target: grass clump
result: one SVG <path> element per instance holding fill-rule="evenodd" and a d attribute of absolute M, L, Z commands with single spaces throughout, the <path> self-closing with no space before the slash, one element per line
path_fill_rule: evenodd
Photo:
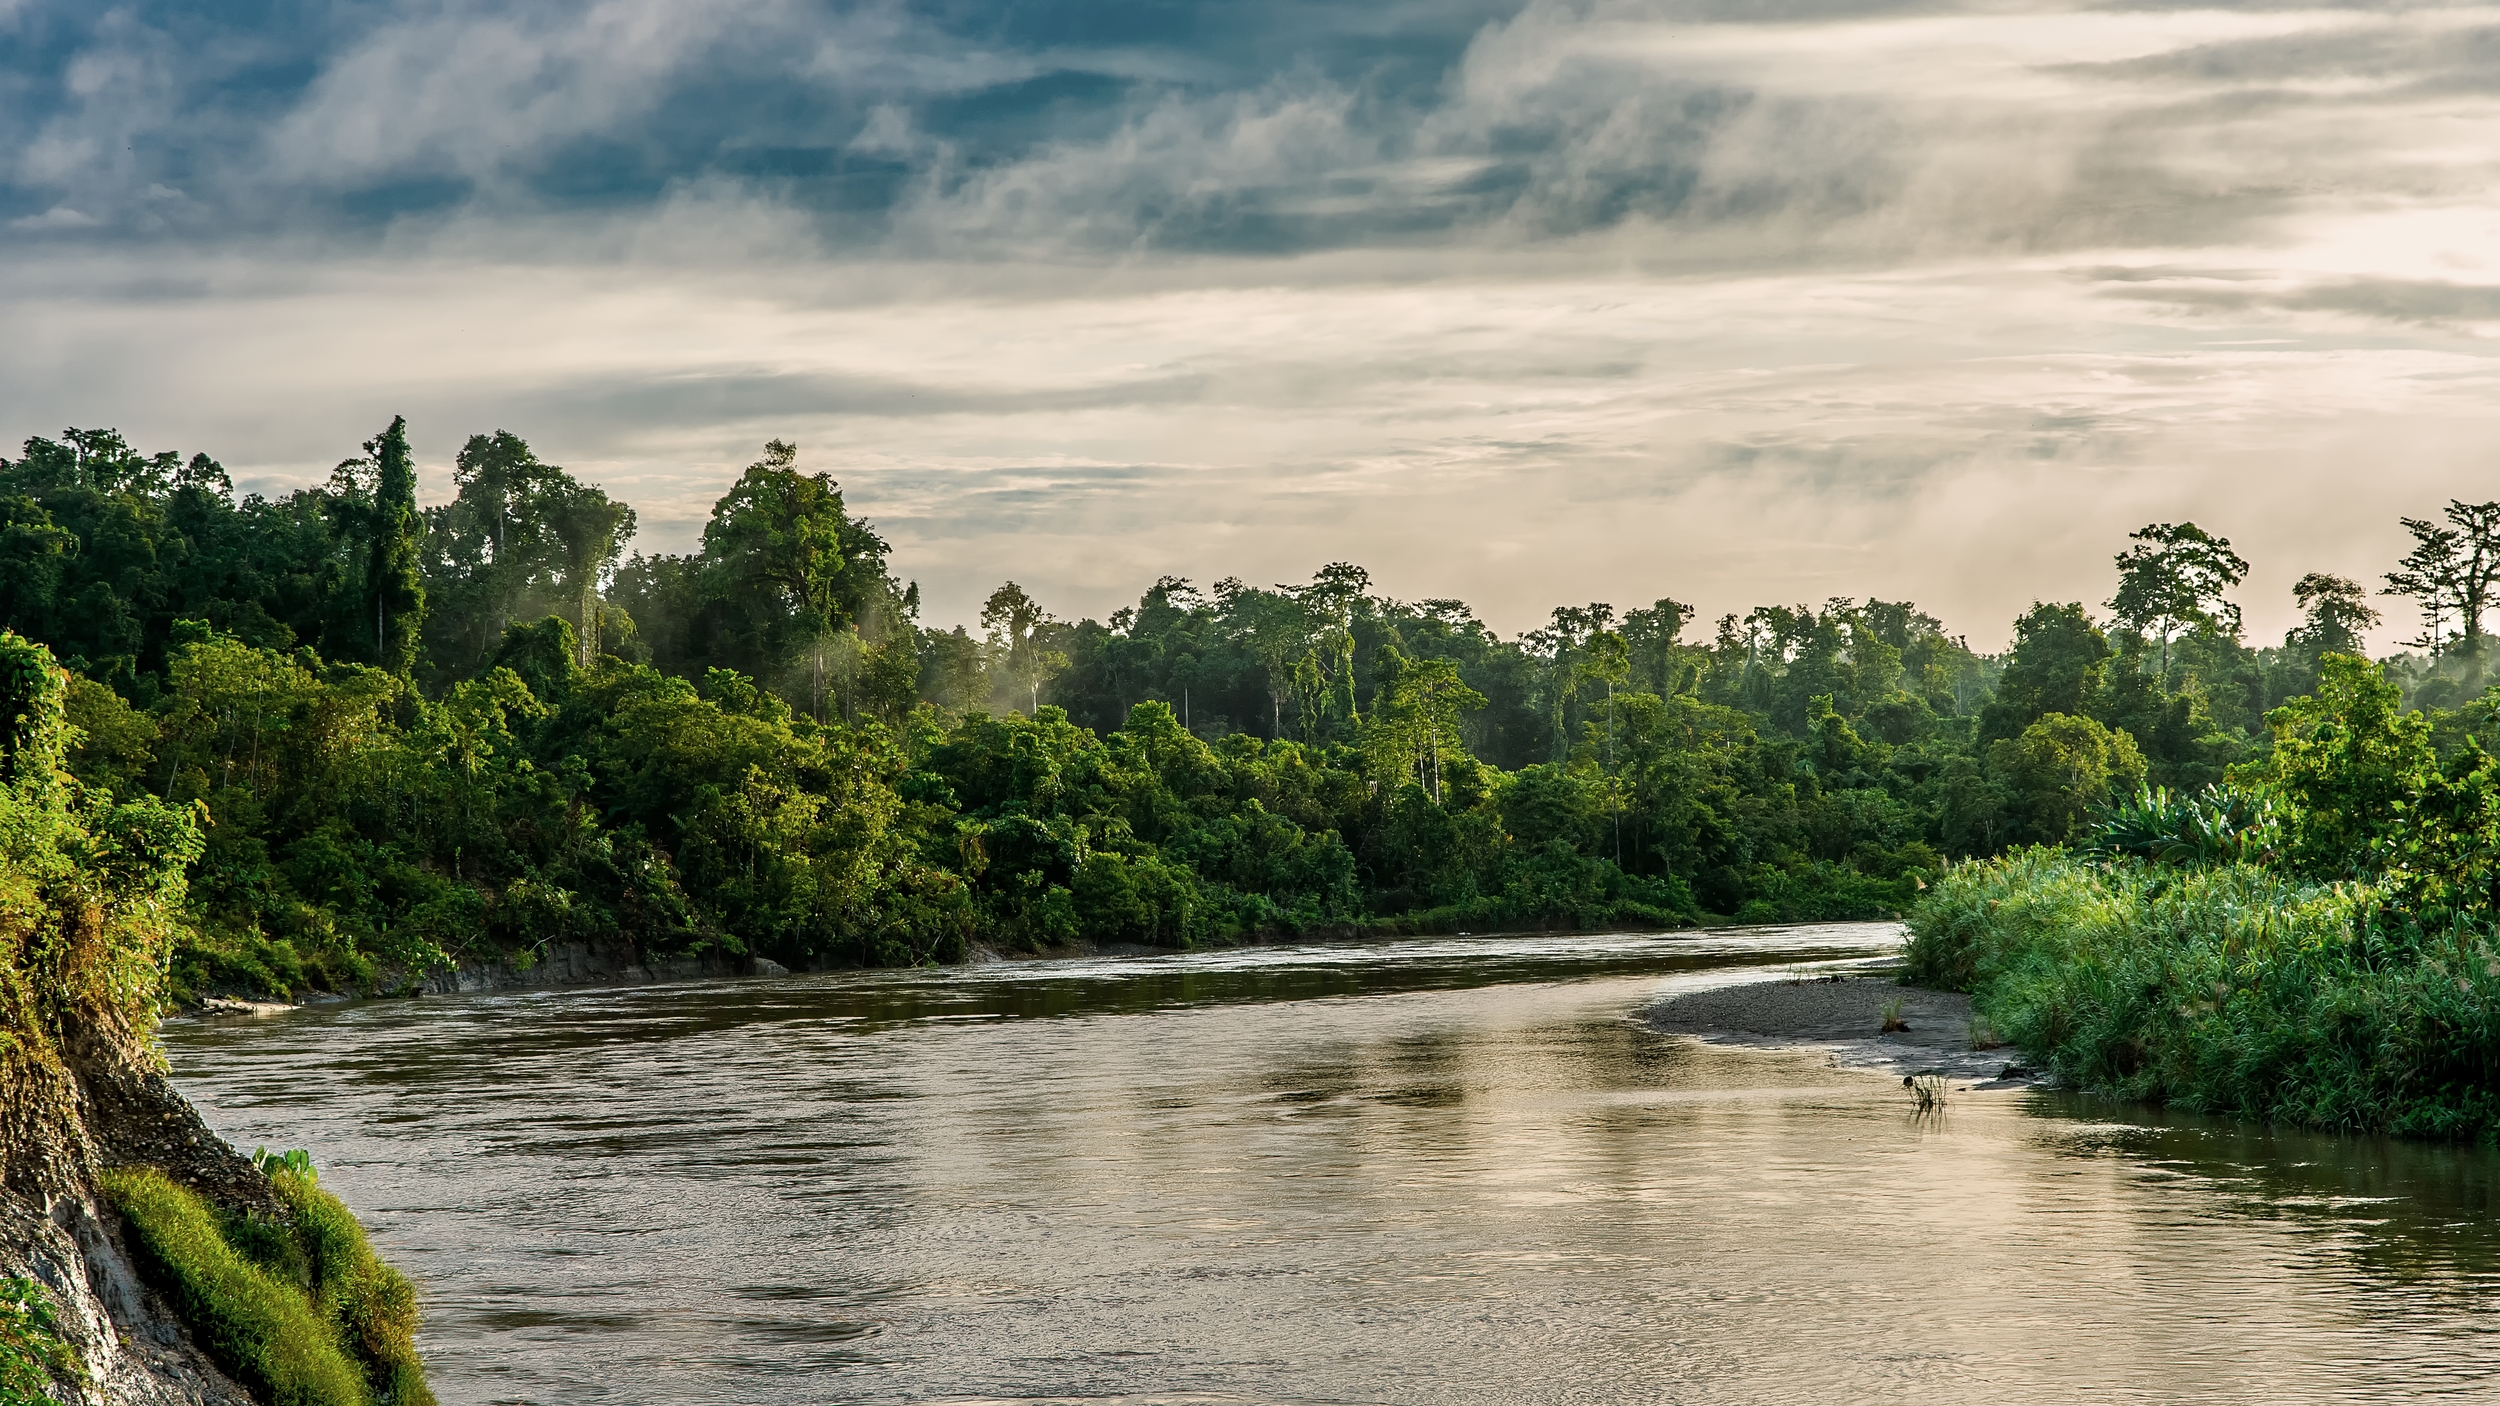
<path fill-rule="evenodd" d="M 105 1188 L 127 1223 L 143 1265 L 175 1301 L 178 1310 L 211 1356 L 243 1385 L 274 1406 L 366 1406 L 370 1399 L 363 1374 L 349 1359 L 334 1331 L 300 1289 L 243 1256 L 229 1243 L 216 1213 L 199 1197 L 153 1169 L 121 1169 L 105 1174 Z"/>
<path fill-rule="evenodd" d="M 280 1167 L 270 1178 L 288 1212 L 283 1220 L 220 1215 L 194 1194 L 152 1169 L 121 1170 L 106 1174 L 107 1191 L 130 1226 L 144 1267 L 169 1294 L 213 1358 L 255 1394 L 277 1406 L 432 1406 L 413 1342 L 417 1314 L 410 1281 L 378 1260 L 345 1204 L 319 1188 L 310 1174 Z"/>
<path fill-rule="evenodd" d="M 418 1324 L 414 1285 L 375 1256 L 354 1216 L 337 1197 L 318 1188 L 306 1162 L 302 1170 L 281 1169 L 270 1179 L 293 1214 L 293 1241 L 302 1254 L 309 1294 L 340 1338 L 361 1361 L 375 1400 L 398 1406 L 432 1406 L 413 1339 Z"/>
<path fill-rule="evenodd" d="M 1935 1071 L 1923 1071 L 1903 1077 L 1902 1085 L 1910 1092 L 1917 1112 L 1922 1113 L 1941 1112 L 1945 1106 L 1950 1087 L 1948 1077 Z"/>

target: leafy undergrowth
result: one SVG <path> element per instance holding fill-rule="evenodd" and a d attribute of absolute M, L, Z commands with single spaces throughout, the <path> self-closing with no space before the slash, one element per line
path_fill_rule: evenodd
<path fill-rule="evenodd" d="M 2103 863 L 2044 848 L 1950 867 L 1912 913 L 1907 978 L 1919 984 L 1969 991 L 1998 1032 L 2075 1086 L 2200 1110 L 2338 1130 L 2490 1142 L 2500 1135 L 2500 954 L 2483 928 L 2463 921 L 2427 932 L 2395 915 L 2370 883 L 2308 883 L 2247 863 L 2183 870 L 2122 858 Z"/>
<path fill-rule="evenodd" d="M 60 1331 L 50 1293 L 39 1283 L 30 1279 L 13 1277 L 0 1280 L 0 1406 L 48 1406 L 55 1399 L 50 1390 L 55 1381 L 83 1388 L 88 1379 L 83 1365 Z"/>
<path fill-rule="evenodd" d="M 413 1290 L 405 1278 L 378 1262 L 345 1206 L 300 1173 L 278 1169 L 270 1177 L 288 1211 L 283 1221 L 220 1214 L 199 1197 L 151 1168 L 107 1172 L 104 1187 L 129 1225 L 143 1268 L 170 1297 L 212 1358 L 257 1396 L 278 1406 L 432 1406 L 412 1341 L 416 1318 Z"/>

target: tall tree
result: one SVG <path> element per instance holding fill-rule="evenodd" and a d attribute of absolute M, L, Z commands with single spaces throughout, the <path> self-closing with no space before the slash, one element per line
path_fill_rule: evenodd
<path fill-rule="evenodd" d="M 728 661 L 763 676 L 795 661 L 808 664 L 817 708 L 821 712 L 827 647 L 833 635 L 856 624 L 864 612 L 894 589 L 883 567 L 889 547 L 867 525 L 849 518 L 839 486 L 827 473 L 804 474 L 796 468 L 797 446 L 776 438 L 717 503 L 703 535 L 703 586 L 715 624 L 715 650 L 727 644 Z"/>
<path fill-rule="evenodd" d="M 2036 604 L 2016 621 L 2016 643 L 2008 657 L 1994 697 L 1980 709 L 1979 741 L 1985 742 L 2016 736 L 2048 714 L 2084 715 L 2101 691 L 2104 670 L 2112 652 L 2107 640 L 2080 603 Z"/>
<path fill-rule="evenodd" d="M 388 672 L 405 677 L 415 662 L 425 609 L 425 593 L 420 571 L 420 520 L 416 505 L 416 475 L 403 417 L 397 415 L 385 432 L 363 445 L 373 478 L 365 587 L 373 629 L 374 661 Z"/>
<path fill-rule="evenodd" d="M 1361 735 L 1375 770 L 1402 783 L 1413 781 L 1438 804 L 1443 800 L 1443 762 L 1465 756 L 1460 723 L 1463 713 L 1485 706 L 1485 696 L 1463 683 L 1454 662 L 1442 659 L 1409 660 L 1392 645 L 1383 653 L 1381 685 Z"/>
<path fill-rule="evenodd" d="M 1357 610 L 1369 587 L 1368 571 L 1351 563 L 1337 562 L 1324 566 L 1307 586 L 1279 588 L 1302 604 L 1310 625 L 1305 663 L 1312 677 L 1310 687 L 1297 687 L 1304 700 L 1304 728 L 1314 738 L 1332 723 L 1351 729 L 1361 721 L 1356 705 L 1354 671 L 1356 645 L 1353 624 Z"/>
<path fill-rule="evenodd" d="M 1552 741 L 1552 761 L 1561 762 L 1569 753 L 1569 714 L 1583 679 L 1583 651 L 1593 638 L 1608 631 L 1614 620 L 1613 606 L 1599 601 L 1584 607 L 1554 607 L 1548 625 L 1522 636 L 1522 647 L 1544 663 L 1543 694 Z"/>
<path fill-rule="evenodd" d="M 600 487 L 571 484 L 554 503 L 548 518 L 551 529 L 563 547 L 567 585 L 577 607 L 577 639 L 581 665 L 587 669 L 599 654 L 599 586 L 602 576 L 615 566 L 623 541 L 634 532 L 636 517 L 631 506 L 610 499 Z"/>
<path fill-rule="evenodd" d="M 2457 646 L 2470 654 L 2479 652 L 2484 636 L 2483 623 L 2500 590 L 2500 502 L 2470 503 L 2452 499 L 2443 515 L 2447 526 L 2422 519 L 2400 518 L 2416 546 L 2386 578 L 2387 593 L 2415 599 L 2424 623 L 2423 635 L 2410 642 L 2437 655 Z M 2442 630 L 2449 620 L 2455 620 L 2453 636 Z"/>
<path fill-rule="evenodd" d="M 2380 613 L 2367 604 L 2365 587 L 2347 578 L 2313 571 L 2302 576 L 2294 588 L 2295 601 L 2304 613 L 2304 623 L 2293 632 L 2297 641 L 2310 654 L 2336 653 L 2364 655 L 2363 633 L 2380 623 Z"/>
<path fill-rule="evenodd" d="M 992 592 L 985 603 L 981 617 L 992 651 L 1010 686 L 1027 694 L 1028 717 L 1038 715 L 1038 690 L 1067 665 L 1066 654 L 1050 647 L 1048 632 L 1057 622 L 1016 583 L 1009 581 Z"/>
<path fill-rule="evenodd" d="M 1662 695 L 1677 691 L 1681 672 L 1676 661 L 1680 633 L 1685 623 L 1694 618 L 1693 607 L 1670 598 L 1660 598 L 1650 607 L 1631 610 L 1624 617 L 1619 631 L 1628 649 L 1629 680 Z"/>
<path fill-rule="evenodd" d="M 2159 643 L 2159 669 L 2168 674 L 2171 641 L 2183 632 L 2202 627 L 2236 639 L 2241 625 L 2240 607 L 2223 599 L 2223 593 L 2244 581 L 2250 566 L 2232 550 L 2228 539 L 2214 537 L 2191 523 L 2152 524 L 2129 535 L 2134 545 L 2114 558 L 2120 575 L 2120 588 L 2108 604 L 2120 623 Z"/>
<path fill-rule="evenodd" d="M 1294 688 L 1297 666 L 1309 655 L 1314 626 L 1306 603 L 1287 592 L 1252 589 L 1233 577 L 1218 582 L 1213 590 L 1230 632 L 1253 654 L 1264 672 L 1266 689 L 1271 706 L 1271 739 L 1282 739 L 1282 701 Z"/>

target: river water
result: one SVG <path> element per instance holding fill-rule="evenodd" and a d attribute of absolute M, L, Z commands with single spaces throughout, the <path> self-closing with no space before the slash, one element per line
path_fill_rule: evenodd
<path fill-rule="evenodd" d="M 178 1083 L 241 1146 L 305 1147 L 422 1291 L 430 1377 L 446 1406 L 490 1402 L 1982 1403 L 2363 1401 L 2405 1396 L 2500 1400 L 2500 1236 L 2491 1153 L 2279 1134 L 2036 1093 L 1956 1092 L 1941 1116 L 1915 1114 L 1896 1079 L 1834 1068 L 1827 1056 L 1718 1048 L 1650 1031 L 1636 1016 L 1663 991 L 1884 954 L 1899 930 L 1868 924 L 1721 934 L 1451 939 L 360 1004 L 253 1022 L 176 1022 L 165 1035 Z"/>

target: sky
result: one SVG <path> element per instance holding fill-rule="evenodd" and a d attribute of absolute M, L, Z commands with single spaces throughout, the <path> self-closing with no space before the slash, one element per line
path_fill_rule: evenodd
<path fill-rule="evenodd" d="M 2500 379 L 2500 8 L 1913 5 L 1864 0 L 1572 4 L 1184 0 L 851 4 L 799 0 L 203 3 L 0 0 L 0 440 L 117 425 L 143 450 L 208 451 L 245 487 L 273 494 L 317 479 L 398 413 L 409 418 L 429 499 L 447 497 L 459 443 L 499 427 L 639 508 L 642 551 L 691 549 L 714 497 L 776 436 L 836 478 L 944 625 L 1012 577 L 1062 617 L 1107 616 L 1161 575 L 1291 582 L 1348 559 L 1396 598 L 1462 597 L 1505 633 L 1533 628 L 1553 605 L 1676 598 L 1715 614 L 1841 596 L 1915 601 L 1987 649 L 2033 599 L 2106 601 L 2129 530 L 2193 519 L 2255 564 L 2239 598 L 2260 643 L 2294 622 L 2291 582 L 2314 569 L 2376 583 L 2408 544 L 2397 518 L 2493 496 Z M 2400 600 L 2379 644 L 2411 632 Z"/>

